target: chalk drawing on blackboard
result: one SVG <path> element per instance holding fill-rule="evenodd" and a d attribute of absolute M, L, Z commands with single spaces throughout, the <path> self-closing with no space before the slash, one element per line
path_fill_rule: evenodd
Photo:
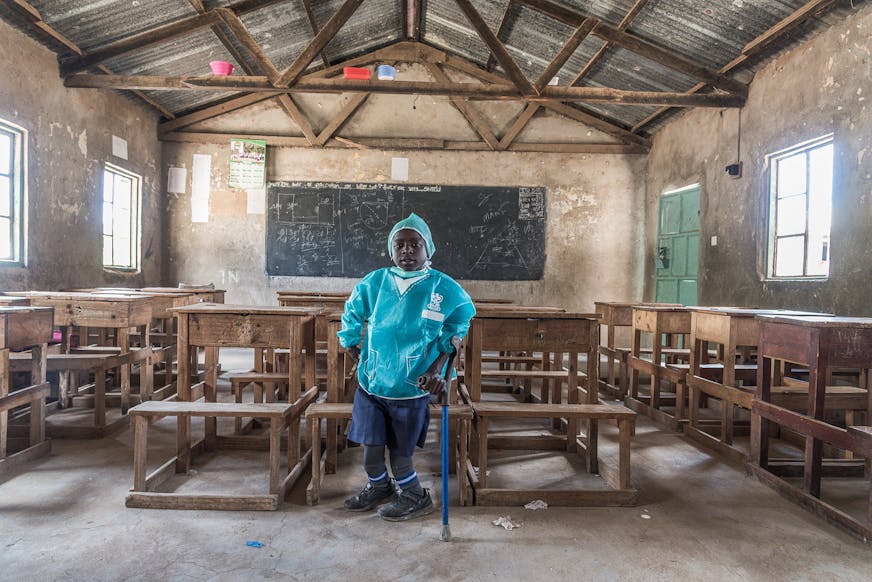
<path fill-rule="evenodd" d="M 521 220 L 531 220 L 544 218 L 545 213 L 544 196 L 541 189 L 519 188 L 519 205 L 518 218 Z"/>
<path fill-rule="evenodd" d="M 333 226 L 334 214 L 334 196 L 315 192 L 296 192 L 294 193 L 279 193 L 275 207 L 278 213 L 278 222 L 282 224 L 302 224 L 325 225 Z"/>
<path fill-rule="evenodd" d="M 389 226 L 389 206 L 387 202 L 382 200 L 377 200 L 363 203 L 359 206 L 359 214 L 362 224 L 369 229 L 377 231 Z"/>
<path fill-rule="evenodd" d="M 520 232 L 515 225 L 510 225 L 490 238 L 483 251 L 470 270 L 469 275 L 481 270 L 487 270 L 492 267 L 503 268 L 508 267 L 521 268 L 529 272 L 529 267 L 525 258 L 518 245 Z"/>

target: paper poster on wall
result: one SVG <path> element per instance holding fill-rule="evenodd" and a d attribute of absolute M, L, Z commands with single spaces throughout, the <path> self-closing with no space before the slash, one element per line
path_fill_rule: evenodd
<path fill-rule="evenodd" d="M 259 189 L 253 189 L 247 190 L 247 214 L 265 214 L 266 206 L 266 192 L 264 188 Z"/>
<path fill-rule="evenodd" d="M 112 155 L 120 158 L 126 160 L 128 159 L 128 147 L 127 141 L 117 136 L 112 135 Z"/>
<path fill-rule="evenodd" d="M 208 222 L 211 170 L 211 155 L 194 154 L 193 158 L 191 206 L 191 222 Z"/>
<path fill-rule="evenodd" d="M 168 170 L 168 182 L 167 191 L 170 193 L 185 193 L 187 181 L 187 169 L 183 167 L 170 167 Z"/>
<path fill-rule="evenodd" d="M 230 143 L 230 166 L 228 186 L 232 188 L 247 189 L 253 189 L 264 188 L 265 184 L 266 154 L 266 141 L 262 140 L 232 139 Z"/>

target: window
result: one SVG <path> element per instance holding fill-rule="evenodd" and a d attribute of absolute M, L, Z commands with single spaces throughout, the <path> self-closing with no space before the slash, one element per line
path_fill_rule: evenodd
<path fill-rule="evenodd" d="M 140 177 L 117 167 L 106 164 L 103 174 L 103 266 L 111 268 L 129 270 L 139 270 L 140 243 Z"/>
<path fill-rule="evenodd" d="M 23 227 L 24 173 L 25 130 L 0 119 L 0 263 L 23 263 Z"/>
<path fill-rule="evenodd" d="M 829 275 L 830 253 L 830 231 L 832 210 L 833 146 L 832 135 L 812 141 L 769 156 L 770 175 L 769 264 L 768 273 L 771 278 L 825 278 Z"/>

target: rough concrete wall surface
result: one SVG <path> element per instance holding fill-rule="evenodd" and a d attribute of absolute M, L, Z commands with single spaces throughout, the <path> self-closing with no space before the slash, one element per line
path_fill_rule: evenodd
<path fill-rule="evenodd" d="M 504 297 L 526 304 L 560 305 L 572 309 L 592 310 L 594 300 L 639 298 L 641 291 L 642 215 L 644 156 L 470 152 L 327 150 L 269 147 L 268 152 L 268 181 L 299 180 L 369 182 L 390 182 L 391 157 L 409 157 L 409 182 L 452 185 L 543 186 L 547 188 L 546 264 L 543 281 L 511 282 L 463 281 L 463 285 L 473 296 Z M 263 214 L 246 215 L 246 192 L 227 188 L 229 146 L 164 143 L 164 165 L 191 168 L 193 153 L 212 155 L 211 201 L 209 223 L 190 223 L 190 185 L 186 194 L 171 195 L 168 211 L 169 252 L 165 282 L 214 283 L 228 290 L 227 302 L 275 304 L 275 290 L 348 291 L 357 280 L 336 278 L 267 277 L 265 273 L 265 218 Z M 443 114 L 436 114 L 425 123 L 428 131 L 438 128 Z M 391 108 L 370 110 L 368 114 L 390 117 Z M 244 115 L 258 115 L 256 109 Z"/>
<path fill-rule="evenodd" d="M 140 286 L 159 282 L 161 273 L 163 212 L 159 186 L 161 149 L 155 131 L 158 115 L 149 107 L 135 103 L 115 92 L 64 88 L 58 72 L 56 55 L 6 23 L 0 22 L 0 75 L 0 117 L 27 130 L 27 266 L 0 266 L 0 290 L 44 289 L 48 290 L 85 286 Z M 140 273 L 119 273 L 102 269 L 102 169 L 107 161 L 142 176 L 142 256 Z M 128 161 L 112 156 L 112 135 L 128 141 Z"/>
<path fill-rule="evenodd" d="M 872 6 L 866 4 L 854 14 L 799 47 L 775 59 L 755 75 L 746 106 L 742 109 L 741 158 L 745 165 L 742 179 L 729 178 L 723 168 L 736 160 L 738 110 L 697 109 L 684 114 L 657 133 L 648 159 L 645 284 L 648 299 L 654 294 L 654 252 L 657 230 L 658 196 L 665 191 L 695 183 L 701 184 L 701 228 L 699 262 L 699 303 L 709 305 L 739 305 L 812 309 L 847 315 L 872 315 L 872 305 L 864 293 L 872 277 L 872 231 L 869 227 L 872 208 L 872 88 Z M 768 233 L 765 225 L 768 202 L 767 155 L 832 132 L 835 146 L 830 276 L 824 281 L 774 281 L 764 279 Z M 718 246 L 710 246 L 711 237 L 717 235 Z"/>

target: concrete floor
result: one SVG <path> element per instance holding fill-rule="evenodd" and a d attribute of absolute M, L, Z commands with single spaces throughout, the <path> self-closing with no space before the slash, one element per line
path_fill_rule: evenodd
<path fill-rule="evenodd" d="M 305 482 L 300 482 L 278 512 L 216 512 L 125 509 L 124 497 L 133 480 L 130 430 L 99 441 L 53 441 L 51 456 L 32 463 L 0 485 L 0 578 L 11 580 L 289 579 L 294 580 L 579 580 L 664 579 L 867 580 L 872 579 L 872 549 L 785 500 L 736 467 L 712 456 L 678 435 L 662 431 L 641 417 L 632 450 L 633 480 L 642 493 L 639 507 L 590 509 L 551 508 L 541 511 L 512 508 L 451 507 L 452 543 L 439 543 L 439 512 L 411 523 L 385 523 L 373 513 L 353 514 L 341 509 L 341 499 L 361 486 L 360 449 L 349 449 L 340 456 L 339 474 L 326 476 L 321 506 L 305 506 Z M 195 461 L 198 473 L 179 487 L 187 489 L 220 467 L 235 467 L 239 487 L 265 488 L 265 460 L 248 452 Z M 432 445 L 415 459 L 425 487 L 433 485 L 438 506 L 438 450 Z M 172 421 L 164 420 L 151 431 L 157 447 L 168 451 L 174 437 Z M 509 516 L 521 526 L 509 532 L 490 523 L 499 516 Z M 602 439 L 605 452 L 614 444 L 614 427 L 604 427 Z M 263 548 L 246 547 L 247 539 L 263 542 Z M 150 459 L 155 466 L 161 460 L 156 452 Z"/>

